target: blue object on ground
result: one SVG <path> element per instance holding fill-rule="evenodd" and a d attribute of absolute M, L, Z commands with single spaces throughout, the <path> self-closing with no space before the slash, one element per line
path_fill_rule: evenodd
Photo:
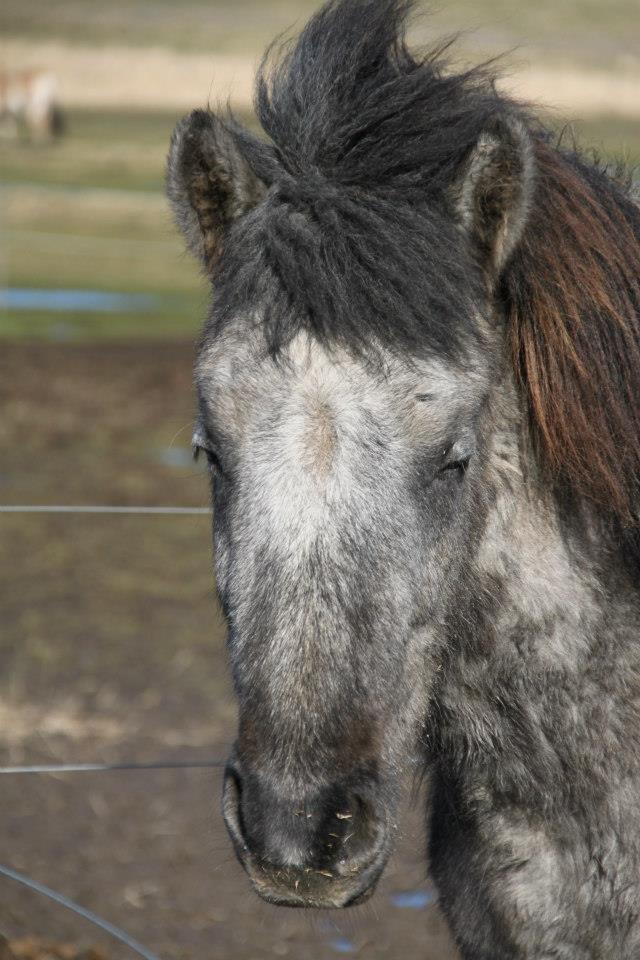
<path fill-rule="evenodd" d="M 116 293 L 94 290 L 59 289 L 5 288 L 0 291 L 0 308 L 19 311 L 24 310 L 40 310 L 48 312 L 77 312 L 81 311 L 103 313 L 143 312 L 154 308 L 157 298 L 147 294 L 127 293 Z"/>
<path fill-rule="evenodd" d="M 345 938 L 337 938 L 330 941 L 329 944 L 335 952 L 342 954 L 347 954 L 356 952 L 357 948 L 352 942 Z"/>
<path fill-rule="evenodd" d="M 426 890 L 415 890 L 392 895 L 391 900 L 394 906 L 406 909 L 423 909 L 431 904 L 435 901 L 434 895 Z"/>
<path fill-rule="evenodd" d="M 166 466 L 180 468 L 194 468 L 194 460 L 191 448 L 175 447 L 168 447 L 160 451 L 157 458 L 159 462 Z"/>

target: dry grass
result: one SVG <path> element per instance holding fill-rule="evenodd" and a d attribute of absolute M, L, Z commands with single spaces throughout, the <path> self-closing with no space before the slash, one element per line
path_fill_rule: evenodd
<path fill-rule="evenodd" d="M 167 48 L 135 49 L 123 46 L 78 46 L 61 40 L 44 42 L 20 38 L 0 41 L 0 62 L 9 67 L 28 65 L 51 70 L 57 77 L 62 103 L 72 107 L 183 110 L 208 103 L 219 104 L 230 100 L 238 109 L 250 108 L 257 54 L 194 53 L 180 52 Z M 540 63 L 536 56 L 520 54 L 505 62 L 507 72 L 503 87 L 523 98 L 564 113 L 585 116 L 607 113 L 640 118 L 640 60 L 629 57 L 612 70 L 562 63 Z M 117 151 L 109 158 L 116 164 L 121 159 Z"/>
<path fill-rule="evenodd" d="M 4 36 L 62 40 L 99 46 L 127 44 L 136 47 L 163 47 L 181 50 L 257 56 L 274 36 L 300 23 L 320 4 L 320 0 L 181 0 L 112 0 L 108 3 L 93 0 L 4 0 L 0 14 L 0 32 Z M 637 0 L 576 0 L 560 3 L 556 0 L 456 0 L 446 3 L 417 0 L 418 9 L 431 11 L 422 25 L 418 20 L 414 32 L 419 41 L 432 39 L 436 35 L 461 30 L 469 33 L 464 39 L 465 49 L 493 54 L 516 46 L 532 52 L 533 59 L 596 66 L 617 67 L 625 58 L 638 60 Z"/>

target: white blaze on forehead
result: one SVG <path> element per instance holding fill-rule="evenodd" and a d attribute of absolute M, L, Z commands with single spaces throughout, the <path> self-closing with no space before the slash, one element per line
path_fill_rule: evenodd
<path fill-rule="evenodd" d="M 375 504 L 385 504 L 385 487 L 396 486 L 406 463 L 406 456 L 386 457 L 384 463 L 377 440 L 381 431 L 389 444 L 403 445 L 390 408 L 373 375 L 345 355 L 331 356 L 320 346 L 301 334 L 292 344 L 281 366 L 262 365 L 260 388 L 242 434 L 243 458 L 238 484 L 253 504 L 252 517 L 277 535 L 276 549 L 292 566 L 298 563 L 300 553 L 321 542 L 323 550 L 330 552 L 346 521 L 362 523 Z"/>
<path fill-rule="evenodd" d="M 355 358 L 345 350 L 337 347 L 328 350 L 305 332 L 299 332 L 276 362 L 267 353 L 259 330 L 252 331 L 238 324 L 217 337 L 202 354 L 197 364 L 197 377 L 205 405 L 210 409 L 213 420 L 233 438 L 240 439 L 252 422 L 269 408 L 281 404 L 286 394 L 290 402 L 286 410 L 289 415 L 335 410 L 352 426 L 358 426 L 353 415 L 359 408 L 382 419 L 399 418 L 418 419 L 430 430 L 442 428 L 457 410 L 475 402 L 486 371 L 453 365 L 437 358 L 402 360 L 380 349 L 370 363 Z"/>
<path fill-rule="evenodd" d="M 336 347 L 329 351 L 303 331 L 296 336 L 276 362 L 266 354 L 259 332 L 252 338 L 246 328 L 229 330 L 216 339 L 199 361 L 198 376 L 202 396 L 217 431 L 227 438 L 237 465 L 239 495 L 248 497 L 248 518 L 259 518 L 261 527 L 277 530 L 285 553 L 315 537 L 321 528 L 326 540 L 335 524 L 328 523 L 328 514 L 380 512 L 389 506 L 389 497 L 401 495 L 401 485 L 415 461 L 415 449 L 424 444 L 436 450 L 449 439 L 452 421 L 474 399 L 478 379 L 471 373 L 436 360 L 404 362 L 383 353 L 369 364 Z"/>

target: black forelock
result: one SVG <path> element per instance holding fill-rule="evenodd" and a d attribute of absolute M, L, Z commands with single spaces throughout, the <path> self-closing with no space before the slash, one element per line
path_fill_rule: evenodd
<path fill-rule="evenodd" d="M 457 227 L 447 195 L 455 176 L 481 134 L 496 116 L 514 108 L 496 93 L 489 72 L 481 68 L 460 73 L 448 72 L 445 57 L 448 44 L 417 59 L 405 46 L 405 28 L 412 0 L 332 0 L 310 20 L 295 44 L 268 51 L 257 78 L 256 112 L 269 141 L 260 139 L 232 122 L 236 142 L 254 171 L 270 188 L 263 203 L 232 228 L 217 279 L 221 315 L 252 307 L 263 316 L 269 347 L 275 351 L 304 325 L 323 341 L 358 346 L 378 342 L 413 350 L 433 349 L 446 354 L 454 354 L 475 330 L 474 312 L 482 293 L 480 275 Z"/>

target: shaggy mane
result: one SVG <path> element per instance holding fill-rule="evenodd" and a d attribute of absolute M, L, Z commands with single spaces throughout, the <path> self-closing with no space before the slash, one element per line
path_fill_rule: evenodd
<path fill-rule="evenodd" d="M 434 349 L 446 354 L 458 353 L 477 331 L 473 310 L 484 294 L 479 272 L 465 248 L 447 196 L 481 134 L 498 118 L 517 116 L 530 130 L 537 167 L 534 194 L 525 233 L 504 274 L 500 290 L 516 377 L 528 404 L 540 461 L 555 479 L 609 511 L 626 527 L 638 522 L 640 467 L 640 215 L 624 186 L 597 166 L 558 148 L 528 111 L 497 92 L 490 70 L 481 68 L 458 73 L 447 71 L 446 45 L 418 59 L 406 48 L 405 29 L 412 0 L 333 0 L 313 17 L 295 44 L 265 58 L 257 79 L 256 109 L 269 143 L 232 124 L 239 148 L 262 181 L 271 188 L 259 220 L 246 217 L 242 230 L 251 232 L 262 261 L 248 268 L 239 261 L 230 266 L 244 281 L 237 285 L 267 305 L 265 327 L 274 352 L 302 319 L 321 340 L 365 343 L 374 339 L 405 350 Z M 266 272 L 275 282 L 260 281 Z"/>
<path fill-rule="evenodd" d="M 257 218 L 246 217 L 239 229 L 247 247 L 259 252 L 249 266 L 237 258 L 229 268 L 229 276 L 241 277 L 235 288 L 253 296 L 265 311 L 265 333 L 275 354 L 302 322 L 324 343 L 340 342 L 367 352 L 374 341 L 404 352 L 434 351 L 445 356 L 458 355 L 479 333 L 476 318 L 477 305 L 483 294 L 483 280 L 463 245 L 446 196 L 448 186 L 495 112 L 498 102 L 486 71 L 477 68 L 455 76 L 444 73 L 446 45 L 417 59 L 407 49 L 403 33 L 412 4 L 409 0 L 334 0 L 313 16 L 296 42 L 269 51 L 257 75 L 256 112 L 269 141 L 261 140 L 235 122 L 232 127 L 237 143 L 254 172 L 270 190 Z"/>

